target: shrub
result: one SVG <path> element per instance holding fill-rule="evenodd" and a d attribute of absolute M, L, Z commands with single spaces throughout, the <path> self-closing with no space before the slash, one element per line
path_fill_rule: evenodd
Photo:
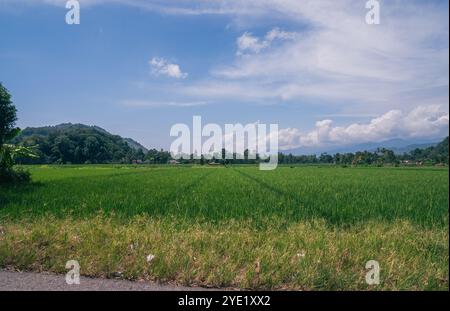
<path fill-rule="evenodd" d="M 0 172 L 0 184 L 5 183 L 23 183 L 31 181 L 31 176 L 30 172 L 25 170 L 21 168 L 11 168 L 9 169 L 1 169 Z"/>

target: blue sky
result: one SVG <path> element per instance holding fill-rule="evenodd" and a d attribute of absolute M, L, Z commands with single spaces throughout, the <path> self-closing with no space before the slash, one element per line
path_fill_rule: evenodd
<path fill-rule="evenodd" d="M 0 80 L 11 92 L 19 113 L 19 127 L 53 125 L 65 122 L 82 123 L 101 126 L 111 132 L 136 139 L 147 147 L 168 148 L 172 140 L 169 135 L 170 127 L 179 122 L 191 124 L 193 115 L 201 115 L 205 123 L 278 123 L 280 128 L 280 147 L 284 149 L 344 145 L 395 138 L 418 139 L 440 138 L 448 134 L 449 67 L 448 52 L 448 1 L 380 1 L 381 25 L 365 24 L 365 1 L 354 0 L 328 1 L 261 0 L 207 1 L 81 0 L 81 25 L 65 24 L 65 0 L 0 0 Z"/>

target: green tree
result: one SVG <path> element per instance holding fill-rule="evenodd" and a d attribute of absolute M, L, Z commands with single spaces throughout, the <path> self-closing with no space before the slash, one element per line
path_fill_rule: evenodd
<path fill-rule="evenodd" d="M 0 182 L 20 180 L 29 180 L 29 175 L 27 172 L 15 170 L 13 168 L 15 161 L 18 157 L 30 157 L 35 156 L 30 148 L 22 146 L 17 146 L 7 143 L 20 133 L 20 129 L 14 126 L 17 119 L 16 115 L 17 111 L 11 100 L 11 96 L 6 88 L 0 83 Z"/>
<path fill-rule="evenodd" d="M 13 104 L 11 100 L 11 96 L 6 88 L 0 83 L 0 149 L 8 141 L 14 138 L 20 131 L 20 129 L 15 127 L 15 123 L 17 120 L 16 112 L 17 112 L 16 108 Z"/>

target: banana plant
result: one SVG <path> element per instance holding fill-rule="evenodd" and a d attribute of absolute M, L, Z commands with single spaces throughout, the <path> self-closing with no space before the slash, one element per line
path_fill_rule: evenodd
<path fill-rule="evenodd" d="M 4 144 L 0 146 L 0 169 L 9 169 L 14 165 L 17 158 L 25 157 L 28 158 L 36 158 L 38 157 L 34 150 L 30 147 L 20 146 L 9 144 Z"/>

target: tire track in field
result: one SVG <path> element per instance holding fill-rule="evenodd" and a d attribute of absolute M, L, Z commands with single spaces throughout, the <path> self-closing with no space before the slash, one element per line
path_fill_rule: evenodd
<path fill-rule="evenodd" d="M 255 182 L 261 186 L 271 191 L 276 194 L 292 200 L 294 201 L 297 206 L 301 206 L 305 208 L 307 213 L 303 216 L 314 218 L 319 216 L 325 219 L 331 219 L 331 215 L 329 211 L 319 210 L 313 210 L 309 208 L 306 202 L 301 199 L 298 195 L 292 192 L 288 192 L 280 189 L 256 177 L 242 171 L 238 169 L 233 169 L 234 171 L 247 178 Z"/>
<path fill-rule="evenodd" d="M 199 176 L 186 185 L 182 187 L 175 191 L 175 193 L 170 193 L 162 200 L 162 206 L 169 206 L 170 204 L 178 201 L 178 199 L 188 192 L 201 184 L 208 176 L 212 174 L 212 170 L 208 171 L 210 172 L 205 172 L 205 173 Z"/>
<path fill-rule="evenodd" d="M 292 192 L 288 192 L 280 189 L 256 177 L 242 171 L 238 169 L 232 169 L 237 172 L 241 175 L 255 182 L 264 188 L 267 189 L 280 196 L 292 200 L 297 207 L 302 207 L 306 213 L 300 217 L 313 218 L 319 216 L 328 220 L 331 216 L 328 211 L 323 211 L 313 210 L 308 207 L 307 203 L 303 200 L 296 194 Z"/>
<path fill-rule="evenodd" d="M 278 195 L 294 200 L 296 203 L 304 205 L 306 203 L 301 200 L 299 196 L 293 193 L 284 191 L 260 179 L 256 177 L 242 171 L 238 169 L 233 170 L 237 172 L 243 176 L 255 182 L 264 188 L 265 188 L 273 192 Z"/>

